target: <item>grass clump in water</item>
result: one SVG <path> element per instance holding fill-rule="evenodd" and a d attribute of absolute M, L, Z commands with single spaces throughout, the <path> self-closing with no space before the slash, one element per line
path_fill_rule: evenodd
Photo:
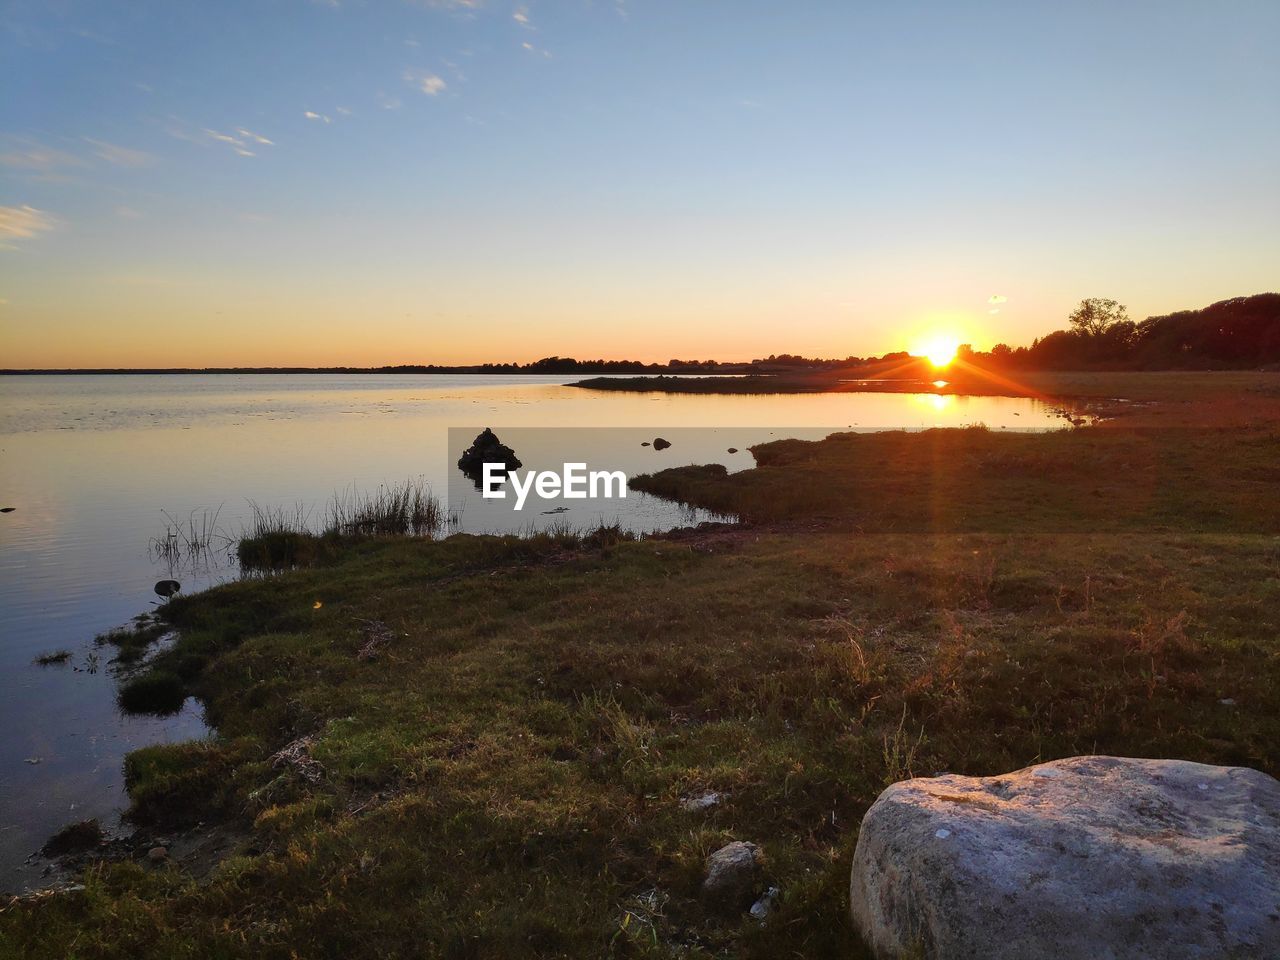
<path fill-rule="evenodd" d="M 152 669 L 124 682 L 118 692 L 117 698 L 120 709 L 127 714 L 171 715 L 180 711 L 187 697 L 185 685 L 179 676 L 166 670 Z"/>
<path fill-rule="evenodd" d="M 141 615 L 128 625 L 116 628 L 98 635 L 95 641 L 99 646 L 106 645 L 114 647 L 116 651 L 115 662 L 126 665 L 134 664 L 142 660 L 153 643 L 167 633 L 169 629 L 167 625 L 152 615 Z"/>
<path fill-rule="evenodd" d="M 334 495 L 330 502 L 320 532 L 312 529 L 309 512 L 299 505 L 292 509 L 263 507 L 253 503 L 250 525 L 237 543 L 236 556 L 243 569 L 269 571 L 316 565 L 333 559 L 345 541 L 358 538 L 393 537 L 435 538 L 447 525 L 445 509 L 422 478 L 405 482 L 382 485 L 372 494 L 352 488 Z"/>
<path fill-rule="evenodd" d="M 433 537 L 444 527 L 444 511 L 441 503 L 422 478 L 401 483 L 381 485 L 375 493 L 367 493 L 351 488 L 334 496 L 330 503 L 326 527 L 326 532 L 349 536 L 400 536 Z"/>
<path fill-rule="evenodd" d="M 236 556 L 242 568 L 250 570 L 281 570 L 309 564 L 316 559 L 319 538 L 309 529 L 309 512 L 300 503 L 290 510 L 284 507 L 267 507 L 250 502 L 251 516 L 249 528 L 243 532 L 236 545 Z"/>
<path fill-rule="evenodd" d="M 70 824 L 59 830 L 48 839 L 41 849 L 41 855 L 48 857 L 56 857 L 89 850 L 99 845 L 105 838 L 99 821 L 95 818 Z"/>

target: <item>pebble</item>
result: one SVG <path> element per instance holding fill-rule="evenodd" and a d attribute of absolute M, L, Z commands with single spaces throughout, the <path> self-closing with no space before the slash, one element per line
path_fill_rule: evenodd
<path fill-rule="evenodd" d="M 717 805 L 722 801 L 722 795 L 714 791 L 708 791 L 699 795 L 686 797 L 681 800 L 681 807 L 686 811 L 694 812 L 707 809 Z"/>
<path fill-rule="evenodd" d="M 155 846 L 148 850 L 147 857 L 150 862 L 159 864 L 168 859 L 168 850 L 163 846 Z"/>
<path fill-rule="evenodd" d="M 757 920 L 763 922 L 773 910 L 780 892 L 778 888 L 771 886 L 750 908 L 750 915 Z"/>

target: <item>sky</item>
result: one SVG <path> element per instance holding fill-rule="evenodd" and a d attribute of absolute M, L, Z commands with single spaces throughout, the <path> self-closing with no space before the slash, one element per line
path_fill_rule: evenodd
<path fill-rule="evenodd" d="M 303 365 L 528 361 L 543 357 L 742 360 L 784 352 L 827 357 L 875 355 L 949 335 L 978 347 L 1024 343 L 1060 326 L 1081 297 L 1114 297 L 1135 319 L 1280 287 L 1280 4 L 1272 0 L 1041 3 L 694 0 L 217 0 L 0 0 L 0 367 Z"/>

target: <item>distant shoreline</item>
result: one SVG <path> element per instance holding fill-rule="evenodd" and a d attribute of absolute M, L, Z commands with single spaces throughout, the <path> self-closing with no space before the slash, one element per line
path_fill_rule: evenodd
<path fill-rule="evenodd" d="M 456 367 L 434 366 L 360 367 L 220 367 L 198 368 L 62 368 L 0 369 L 0 376 L 55 376 L 83 375 L 104 376 L 127 375 L 235 375 L 330 374 L 421 375 L 425 374 L 495 376 L 625 376 L 648 375 L 656 376 L 729 375 L 752 372 L 751 364 L 725 364 L 715 367 L 692 367 L 687 370 L 654 365 L 621 370 L 584 366 L 564 370 L 532 369 L 516 366 L 462 366 Z"/>

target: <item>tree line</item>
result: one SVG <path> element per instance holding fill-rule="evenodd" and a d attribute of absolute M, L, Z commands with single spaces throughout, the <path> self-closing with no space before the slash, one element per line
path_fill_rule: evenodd
<path fill-rule="evenodd" d="M 1280 364 L 1280 293 L 1268 293 L 1222 300 L 1204 308 L 1151 317 L 1136 323 L 1129 318 L 1125 306 L 1107 298 L 1087 298 L 1068 317 L 1069 327 L 1037 339 L 1028 347 L 1012 348 L 1002 343 L 983 353 L 962 346 L 961 356 L 980 365 L 1056 370 L 1102 369 L 1204 369 L 1253 368 Z"/>

